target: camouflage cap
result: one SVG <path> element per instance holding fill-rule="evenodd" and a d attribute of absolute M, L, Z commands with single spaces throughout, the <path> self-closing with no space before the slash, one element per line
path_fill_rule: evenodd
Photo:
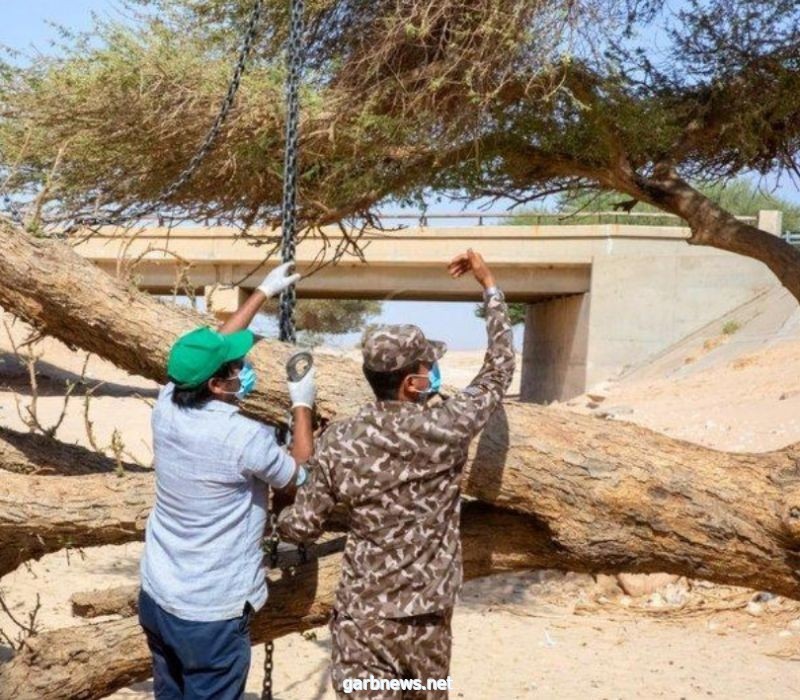
<path fill-rule="evenodd" d="M 365 367 L 373 371 L 384 372 L 392 372 L 419 362 L 432 364 L 445 354 L 447 347 L 444 342 L 428 340 L 417 326 L 411 324 L 376 325 L 365 332 L 362 339 L 362 350 Z"/>

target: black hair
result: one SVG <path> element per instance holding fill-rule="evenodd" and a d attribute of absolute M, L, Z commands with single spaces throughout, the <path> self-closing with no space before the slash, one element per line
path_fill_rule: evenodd
<path fill-rule="evenodd" d="M 417 362 L 397 370 L 387 372 L 383 372 L 372 370 L 364 366 L 362 368 L 365 378 L 370 385 L 377 399 L 381 401 L 397 400 L 399 388 L 404 380 L 408 375 L 419 373 L 420 363 Z"/>
<path fill-rule="evenodd" d="M 172 396 L 172 401 L 181 408 L 200 408 L 212 398 L 212 393 L 208 385 L 208 380 L 196 387 L 184 388 L 179 388 L 176 383 Z M 239 359 L 226 362 L 208 379 L 213 378 L 224 379 L 230 378 L 234 370 L 240 369 L 243 365 L 243 360 Z M 170 378 L 170 381 L 174 382 L 174 380 Z"/>

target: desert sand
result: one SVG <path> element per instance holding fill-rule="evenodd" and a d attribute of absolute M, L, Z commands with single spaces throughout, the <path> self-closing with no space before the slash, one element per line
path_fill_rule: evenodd
<path fill-rule="evenodd" d="M 800 696 L 800 604 L 777 597 L 757 596 L 756 592 L 673 578 L 641 577 L 621 581 L 614 577 L 541 572 L 521 572 L 467 583 L 454 618 L 453 697 L 469 700 L 527 698 L 787 698 Z M 629 420 L 666 434 L 724 450 L 765 451 L 800 440 L 800 318 L 784 295 L 776 292 L 707 328 L 645 364 L 570 401 L 552 406 L 552 410 L 592 412 L 608 420 Z M 69 598 L 72 593 L 136 582 L 141 543 L 51 554 L 0 579 L 0 591 L 13 612 L 22 616 L 41 598 L 40 629 L 86 623 L 70 615 Z M 157 385 L 125 373 L 97 358 L 90 358 L 81 386 L 76 387 L 56 435 L 60 440 L 88 445 L 87 414 L 96 445 L 106 447 L 117 429 L 130 456 L 146 464 L 151 461 L 149 413 Z M 274 685 L 280 700 L 334 699 L 328 680 L 329 633 L 323 627 L 313 633 L 282 638 L 276 642 Z M 44 428 L 53 424 L 62 412 L 66 382 L 81 378 L 85 356 L 48 339 L 40 345 L 37 415 Z M 12 354 L 7 334 L 0 329 L 0 423 L 22 430 L 31 395 L 26 367 Z M 465 385 L 480 365 L 482 352 L 450 352 L 442 366 L 446 384 Z M 259 698 L 264 648 L 254 648 L 247 698 Z M 119 691 L 110 697 L 144 700 L 153 696 L 150 682 Z M 0 613 L 0 627 L 13 636 L 15 632 L 7 617 Z M 11 332 L 18 342 L 26 332 L 20 323 Z M 83 394 L 92 389 L 87 411 Z M 0 654 L 7 657 L 10 649 L 0 646 Z"/>

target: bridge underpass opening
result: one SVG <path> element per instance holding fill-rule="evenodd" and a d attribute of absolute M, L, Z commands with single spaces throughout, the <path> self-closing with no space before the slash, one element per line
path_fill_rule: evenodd
<path fill-rule="evenodd" d="M 513 398 L 539 403 L 568 399 L 585 390 L 589 319 L 588 294 L 531 296 L 524 306 L 524 319 L 513 326 L 515 350 L 518 358 L 516 375 L 509 394 Z M 300 342 L 317 348 L 350 352 L 358 359 L 358 346 L 364 327 L 376 323 L 413 323 L 421 327 L 428 338 L 446 341 L 449 351 L 442 363 L 445 383 L 461 389 L 468 384 L 480 368 L 487 345 L 485 322 L 475 313 L 480 305 L 478 301 L 415 301 L 400 299 L 382 299 L 379 314 L 365 318 L 359 328 L 343 333 L 309 333 L 299 323 Z M 268 308 L 273 313 L 261 313 L 254 324 L 254 330 L 268 337 L 277 337 L 277 305 L 273 299 Z"/>
<path fill-rule="evenodd" d="M 377 299 L 395 302 L 411 300 L 478 302 L 481 296 L 472 279 L 453 281 L 446 275 L 446 262 L 470 246 L 482 251 L 509 300 L 531 305 L 525 314 L 528 329 L 523 347 L 523 398 L 540 402 L 567 400 L 648 360 L 688 335 L 777 284 L 767 267 L 751 259 L 711 248 L 687 245 L 689 230 L 678 226 L 636 225 L 637 219 L 626 217 L 627 223 L 453 227 L 438 229 L 424 225 L 399 231 L 367 233 L 363 239 L 366 261 L 350 256 L 304 279 L 298 290 L 300 297 Z M 177 277 L 186 272 L 198 293 L 215 287 L 215 308 L 223 313 L 232 310 L 278 260 L 263 261 L 264 249 L 237 238 L 233 230 L 206 228 L 147 229 L 132 239 L 113 229 L 75 245 L 77 250 L 113 276 L 130 269 L 132 281 L 143 290 L 171 292 Z M 301 273 L 313 268 L 324 248 L 319 237 L 309 237 L 298 245 L 298 266 Z M 768 227 L 767 212 L 759 213 L 758 227 L 780 233 L 780 226 Z M 335 246 L 342 232 L 329 228 L 327 240 Z"/>

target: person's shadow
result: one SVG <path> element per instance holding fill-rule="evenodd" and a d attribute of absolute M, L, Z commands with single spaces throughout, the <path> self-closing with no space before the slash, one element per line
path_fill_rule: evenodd
<path fill-rule="evenodd" d="M 508 416 L 503 402 L 489 419 L 479 438 L 472 462 L 467 472 L 462 491 L 465 495 L 489 502 L 494 503 L 501 491 L 502 479 L 510 444 Z"/>

